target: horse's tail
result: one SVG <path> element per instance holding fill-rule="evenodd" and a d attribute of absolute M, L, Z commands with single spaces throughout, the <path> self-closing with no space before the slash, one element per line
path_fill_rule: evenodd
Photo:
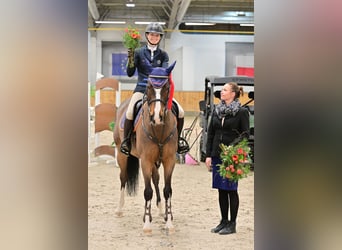
<path fill-rule="evenodd" d="M 127 185 L 127 191 L 128 195 L 132 196 L 136 194 L 137 192 L 138 182 L 139 178 L 139 159 L 134 156 L 130 155 L 129 154 L 127 161 L 127 174 L 128 178 Z"/>

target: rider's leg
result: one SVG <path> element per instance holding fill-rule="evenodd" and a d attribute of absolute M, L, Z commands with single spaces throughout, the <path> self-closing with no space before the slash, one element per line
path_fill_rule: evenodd
<path fill-rule="evenodd" d="M 120 151 L 125 154 L 128 155 L 130 154 L 131 148 L 131 136 L 133 129 L 133 115 L 135 103 L 143 97 L 143 93 L 137 92 L 135 92 L 132 96 L 126 112 L 126 117 L 124 125 L 124 138 L 121 144 Z"/>
<path fill-rule="evenodd" d="M 181 136 L 182 131 L 184 123 L 184 111 L 180 104 L 174 99 L 173 99 L 177 105 L 178 107 L 179 114 L 178 115 L 177 122 L 178 140 L 178 147 L 177 151 L 179 154 L 183 154 L 189 151 L 189 146 L 186 140 L 183 138 Z"/>

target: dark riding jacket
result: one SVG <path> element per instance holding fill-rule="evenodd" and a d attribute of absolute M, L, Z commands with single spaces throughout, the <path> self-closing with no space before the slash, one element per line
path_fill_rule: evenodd
<path fill-rule="evenodd" d="M 247 139 L 249 135 L 249 113 L 247 109 L 242 106 L 235 116 L 230 115 L 225 117 L 223 125 L 222 126 L 222 121 L 219 117 L 214 109 L 213 113 L 208 129 L 206 151 L 206 157 L 219 157 L 220 155 L 221 149 L 219 148 L 219 144 L 222 143 L 226 145 L 229 145 L 236 139 L 241 135 Z"/>
<path fill-rule="evenodd" d="M 139 92 L 144 93 L 147 85 L 147 79 L 149 74 L 148 67 L 146 63 L 147 60 L 153 67 L 161 67 L 165 68 L 168 67 L 169 57 L 167 53 L 158 47 L 157 48 L 153 53 L 153 59 L 151 56 L 151 50 L 148 49 L 147 45 L 144 46 L 135 50 L 134 55 L 134 67 L 131 67 L 127 66 L 127 75 L 130 77 L 134 75 L 136 68 L 138 71 L 138 81 L 136 86 L 134 90 L 134 92 Z"/>

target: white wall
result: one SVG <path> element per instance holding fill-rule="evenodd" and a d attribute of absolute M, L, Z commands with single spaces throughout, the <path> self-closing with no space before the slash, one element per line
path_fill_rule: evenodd
<path fill-rule="evenodd" d="M 171 64 L 175 59 L 177 63 L 172 73 L 175 84 L 175 91 L 200 91 L 204 90 L 204 81 L 205 77 L 210 75 L 221 76 L 225 76 L 225 42 L 250 42 L 254 43 L 254 36 L 246 35 L 222 35 L 186 34 L 176 31 L 171 33 L 170 39 L 165 39 L 160 46 L 168 52 Z M 96 51 L 92 51 L 92 56 L 88 57 L 93 60 L 95 52 L 96 64 L 96 71 L 101 73 L 101 67 L 102 61 L 101 54 L 101 45 L 102 41 L 122 41 L 123 30 L 100 30 L 96 32 L 96 46 L 92 46 L 92 48 L 96 47 Z M 96 72 L 92 72 L 90 75 L 96 74 Z"/>

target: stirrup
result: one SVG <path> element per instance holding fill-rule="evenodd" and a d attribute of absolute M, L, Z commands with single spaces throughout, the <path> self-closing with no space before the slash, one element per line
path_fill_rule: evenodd
<path fill-rule="evenodd" d="M 122 153 L 128 156 L 130 155 L 130 146 L 128 145 L 130 138 L 126 138 L 126 140 L 125 138 L 121 144 L 120 149 L 120 150 Z"/>
<path fill-rule="evenodd" d="M 180 137 L 178 141 L 178 146 L 177 153 L 180 154 L 184 154 L 190 151 L 190 149 L 188 143 L 184 138 Z"/>

